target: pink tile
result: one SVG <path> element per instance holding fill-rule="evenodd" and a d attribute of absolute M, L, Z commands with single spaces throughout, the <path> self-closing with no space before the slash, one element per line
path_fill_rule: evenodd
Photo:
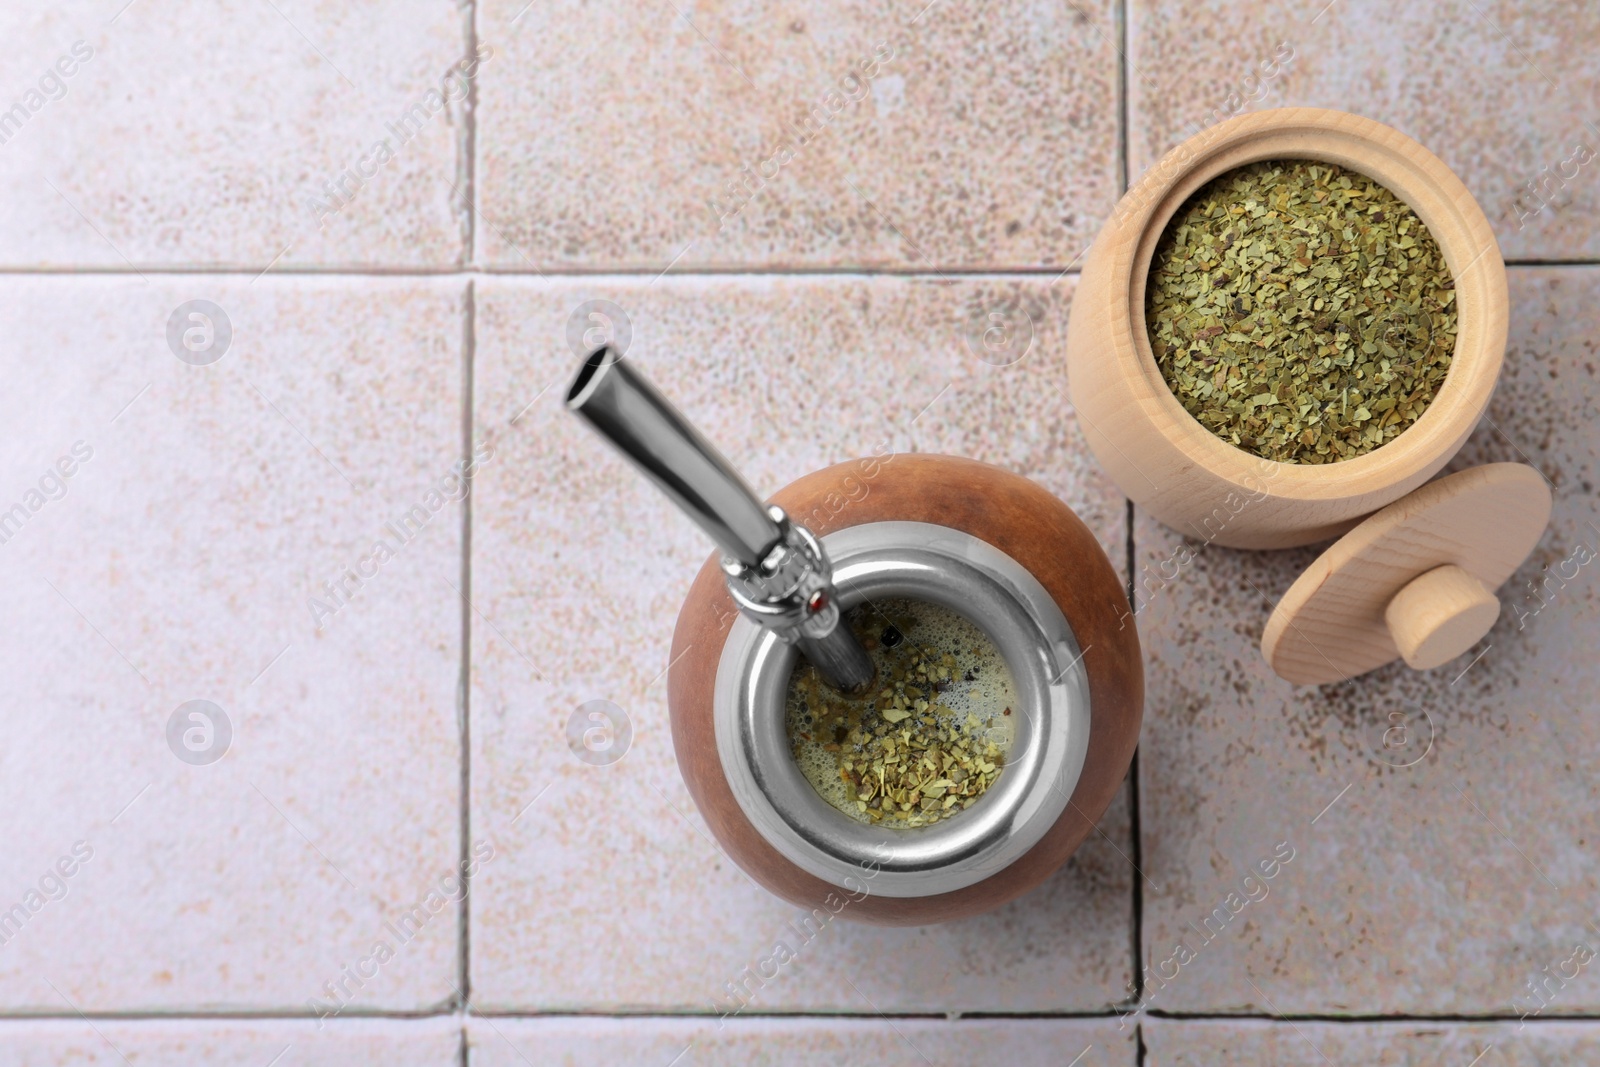
<path fill-rule="evenodd" d="M 660 1018 L 609 1020 L 587 1018 L 503 1019 L 476 1017 L 470 1020 L 470 1067 L 575 1067 L 594 1064 L 674 1063 L 692 1067 L 826 1067 L 841 1063 L 870 1067 L 906 1064 L 1006 1063 L 1012 1067 L 1058 1067 L 1070 1061 L 1075 1067 L 1130 1067 L 1138 1060 L 1133 1026 L 1121 1031 L 1109 1020 L 1074 1020 L 782 1019 L 741 1019 L 719 1026 L 713 1021 Z"/>
<path fill-rule="evenodd" d="M 1149 1019 L 1143 1025 L 1147 1067 L 1231 1067 L 1240 1063 L 1273 1064 L 1282 1067 L 1321 1067 L 1329 1063 L 1364 1063 L 1395 1067 L 1431 1067 L 1442 1064 L 1542 1067 L 1549 1064 L 1593 1063 L 1600 1058 L 1600 1027 L 1592 1023 L 1535 1023 L 1522 1028 L 1516 1023 L 1403 1022 L 1389 1023 L 1343 1023 Z"/>
<path fill-rule="evenodd" d="M 1581 259 L 1600 255 L 1600 122 L 1592 112 L 1600 77 L 1590 51 L 1574 44 L 1600 35 L 1600 11 L 1592 5 L 1546 1 L 1460 0 L 1426 4 L 1395 4 L 1369 0 L 1271 0 L 1266 4 L 1238 5 L 1216 0 L 1136 1 L 1129 6 L 1129 169 L 1135 178 L 1179 140 L 1237 111 L 1290 105 L 1327 107 L 1354 112 L 1388 123 L 1418 140 L 1452 167 L 1478 199 L 1509 259 Z M 1543 200 L 1529 192 L 1529 182 L 1544 190 Z"/>
<path fill-rule="evenodd" d="M 455 1018 L 416 1020 L 339 1020 L 319 1029 L 314 1021 L 268 1020 L 25 1020 L 0 1022 L 0 1057 L 11 1067 L 192 1067 L 341 1067 L 354 1063 L 380 1063 L 397 1067 L 457 1067 L 463 1028 Z"/>
<path fill-rule="evenodd" d="M 1553 482 L 1556 504 L 1551 527 L 1528 563 L 1503 587 L 1501 620 L 1480 647 L 1435 671 L 1419 673 L 1394 665 L 1338 685 L 1295 688 L 1274 677 L 1261 660 L 1257 643 L 1271 605 L 1316 552 L 1253 553 L 1208 548 L 1171 584 L 1144 580 L 1180 542 L 1148 517 L 1139 519 L 1141 615 L 1150 689 L 1140 764 L 1144 868 L 1157 888 L 1146 888 L 1143 912 L 1144 964 L 1168 980 L 1150 982 L 1149 1008 L 1179 1011 L 1323 1013 L 1513 1014 L 1529 1001 L 1526 983 L 1569 958 L 1577 941 L 1600 947 L 1594 904 L 1600 869 L 1593 857 L 1596 726 L 1589 704 L 1600 680 L 1592 650 L 1597 600 L 1595 566 L 1570 563 L 1600 548 L 1595 508 L 1597 387 L 1592 339 L 1600 329 L 1600 269 L 1513 268 L 1511 334 L 1505 373 L 1487 418 L 1451 469 L 1492 460 L 1530 460 Z M 1545 1014 L 1593 1012 L 1600 1003 L 1600 984 L 1578 981 L 1559 991 Z M 1271 881 L 1243 881 L 1283 841 L 1296 855 Z M 1542 608 L 1528 584 L 1564 567 L 1572 579 L 1546 586 Z"/>
<path fill-rule="evenodd" d="M 777 8 L 757 3 L 636 5 L 612 2 L 578 8 L 497 0 L 480 6 L 479 34 L 507 57 L 483 68 L 478 115 L 478 183 L 483 221 L 478 248 L 485 262 L 514 269 L 662 269 L 668 266 L 958 268 L 1065 266 L 1084 248 L 1117 197 L 1116 19 L 1110 2 L 1051 5 L 1015 0 L 971 10 L 960 4 L 831 3 Z"/>
<path fill-rule="evenodd" d="M 434 914 L 379 967 L 360 963 L 395 920 L 458 862 L 461 799 L 456 697 L 460 668 L 460 506 L 443 502 L 382 567 L 363 563 L 388 518 L 425 499 L 460 453 L 464 283 L 453 280 L 262 279 L 169 276 L 11 279 L 0 334 L 8 388 L 0 398 L 0 501 L 5 520 L 0 566 L 16 619 L 0 646 L 9 728 L 0 757 L 0 910 L 25 909 L 9 926 L 0 917 L 0 1003 L 13 1012 L 299 1010 L 334 981 L 358 1007 L 418 1010 L 452 998 L 457 946 L 455 906 Z M 168 317 L 194 298 L 221 306 L 211 335 L 213 363 L 194 366 L 168 349 Z M 317 618 L 310 603 L 348 567 L 371 571 L 336 612 Z M 207 721 L 173 716 L 194 699 L 216 704 Z M 376 970 L 364 982 L 343 978 L 344 966 Z"/>
<path fill-rule="evenodd" d="M 1093 467 L 1067 406 L 1059 355 L 1070 282 L 833 277 L 726 279 L 702 277 L 549 283 L 499 280 L 478 284 L 476 424 L 499 431 L 503 458 L 484 470 L 474 500 L 473 826 L 505 855 L 485 872 L 473 895 L 473 997 L 485 1010 L 711 1010 L 731 981 L 797 913 L 734 870 L 708 836 L 673 762 L 662 679 L 674 617 L 693 574 L 710 549 L 700 533 L 560 404 L 578 359 L 566 344 L 567 316 L 584 300 L 607 299 L 626 309 L 637 361 L 764 493 L 825 464 L 886 447 L 967 454 L 1031 475 L 1073 505 L 1120 561 L 1125 537 L 1123 499 Z M 1122 995 L 1129 975 L 1130 879 L 1127 808 L 1119 802 L 1077 859 L 1036 893 L 985 918 L 936 928 L 893 931 L 838 923 L 800 966 L 760 993 L 759 1011 L 1102 1010 Z M 596 697 L 619 704 L 633 724 L 632 749 L 613 766 L 591 766 L 574 759 L 563 733 L 570 712 Z M 958 334 L 993 308 L 1015 308 L 1019 337 L 1032 317 L 1033 349 L 1012 366 L 994 367 L 976 358 Z"/>
<path fill-rule="evenodd" d="M 439 111 L 428 109 L 449 67 L 468 53 L 466 15 L 448 2 L 327 4 L 301 0 L 158 3 L 71 1 L 15 7 L 0 15 L 0 65 L 6 72 L 5 107 L 46 86 L 20 128 L 0 124 L 0 266 L 26 268 L 231 266 L 253 271 L 314 266 L 448 266 L 464 260 L 466 212 L 455 207 L 451 191 L 468 174 L 463 105 L 438 98 Z M 415 104 L 425 105 L 407 135 L 390 131 Z M 324 182 L 345 190 L 334 198 Z"/>

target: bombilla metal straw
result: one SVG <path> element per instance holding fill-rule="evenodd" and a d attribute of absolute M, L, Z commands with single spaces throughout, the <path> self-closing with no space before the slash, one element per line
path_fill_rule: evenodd
<path fill-rule="evenodd" d="M 615 446 L 709 535 L 724 553 L 723 565 L 730 593 L 745 615 L 798 645 L 828 683 L 843 692 L 859 692 L 871 684 L 875 671 L 868 655 L 844 621 L 839 610 L 828 559 L 819 541 L 805 528 L 792 523 L 779 507 L 764 505 L 730 464 L 639 371 L 608 346 L 593 351 L 585 360 L 567 394 L 566 405 Z"/>

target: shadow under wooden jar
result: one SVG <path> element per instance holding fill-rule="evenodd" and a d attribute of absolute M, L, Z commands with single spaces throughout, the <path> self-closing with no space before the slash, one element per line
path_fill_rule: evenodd
<path fill-rule="evenodd" d="M 1378 122 L 1341 111 L 1290 107 L 1238 116 L 1176 146 L 1128 191 L 1095 241 L 1073 298 L 1067 345 L 1071 396 L 1084 433 L 1098 460 L 1129 497 L 1179 533 L 1231 547 L 1261 549 L 1299 546 L 1339 536 L 1362 518 L 1418 487 L 1446 464 L 1471 433 L 1486 408 L 1500 371 L 1507 331 L 1508 297 L 1503 259 L 1487 220 L 1468 190 L 1443 162 L 1412 139 Z M 1439 391 L 1417 421 L 1391 441 L 1356 458 L 1325 464 L 1294 464 L 1262 459 L 1217 437 L 1188 413 L 1166 384 L 1149 344 L 1144 312 L 1148 274 L 1157 247 L 1172 218 L 1201 187 L 1220 175 L 1254 162 L 1297 159 L 1332 163 L 1374 179 L 1411 207 L 1433 236 L 1455 281 L 1458 333 L 1450 367 Z"/>
<path fill-rule="evenodd" d="M 916 925 L 962 918 L 999 907 L 1035 887 L 1067 861 L 1117 794 L 1137 743 L 1143 703 L 1142 667 L 1137 636 L 1120 579 L 1092 534 L 1065 504 L 1026 478 L 974 461 L 946 456 L 900 455 L 844 463 L 806 476 L 774 495 L 774 501 L 819 537 L 856 526 L 894 521 L 934 524 L 971 535 L 1005 554 L 1036 580 L 1063 615 L 1079 648 L 1088 697 L 1088 736 L 1081 769 L 1061 813 L 1023 854 L 982 879 L 947 891 L 895 896 L 874 892 L 871 879 L 860 879 L 853 890 L 803 869 L 757 826 L 741 805 L 719 750 L 715 706 L 719 667 L 737 616 L 716 557 L 709 558 L 692 585 L 675 628 L 667 689 L 675 752 L 687 787 L 710 828 L 732 860 L 770 891 L 805 908 L 823 907 L 845 918 L 890 925 Z"/>

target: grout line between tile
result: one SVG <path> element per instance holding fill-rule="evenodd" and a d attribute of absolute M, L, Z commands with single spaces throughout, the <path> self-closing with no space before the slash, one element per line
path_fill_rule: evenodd
<path fill-rule="evenodd" d="M 739 267 L 705 267 L 672 271 L 673 279 L 764 277 L 900 277 L 914 279 L 1056 277 L 1081 273 L 1074 265 L 1065 270 L 1051 267 L 910 269 L 864 267 L 767 269 Z M 423 277 L 509 278 L 528 277 L 553 281 L 610 278 L 626 279 L 659 277 L 659 270 L 603 268 L 542 271 L 478 265 L 448 268 L 365 268 L 343 267 L 282 269 L 272 272 L 272 278 L 400 278 Z M 0 277 L 76 277 L 203 276 L 261 278 L 260 269 L 243 267 L 143 267 L 138 270 L 91 267 L 0 267 Z M 1600 267 L 1600 259 L 1522 259 L 1504 261 L 1508 269 Z"/>
<path fill-rule="evenodd" d="M 458 920 L 458 967 L 457 984 L 463 1013 L 471 1009 L 471 877 L 468 872 L 472 861 L 471 721 L 472 649 L 472 528 L 473 502 L 469 479 L 462 502 L 461 569 L 461 663 L 458 701 L 461 756 L 460 791 L 460 871 L 463 889 Z M 477 79 L 469 79 L 464 111 L 458 178 L 463 195 L 464 240 L 467 265 L 476 263 L 475 166 Z M 462 463 L 471 463 L 474 453 L 476 273 L 467 278 L 463 303 Z M 478 43 L 477 0 L 457 0 L 463 19 L 465 60 L 475 60 Z M 465 1024 L 461 1031 L 461 1067 L 467 1067 L 467 1036 Z"/>
<path fill-rule="evenodd" d="M 469 474 L 467 491 L 462 499 L 461 561 L 460 566 L 461 660 L 457 699 L 459 741 L 461 748 L 459 870 L 464 881 L 458 916 L 458 968 L 457 985 L 463 1010 L 470 1008 L 470 920 L 472 843 L 471 838 L 471 756 L 472 574 L 472 524 L 473 504 Z M 463 302 L 462 462 L 470 463 L 474 454 L 475 313 L 476 305 L 475 281 L 467 280 Z"/>
<path fill-rule="evenodd" d="M 1127 58 L 1129 43 L 1127 0 L 1115 0 L 1114 9 L 1118 41 L 1116 73 L 1117 129 L 1117 149 L 1119 198 L 1129 189 L 1131 171 L 1129 145 L 1130 141 L 1128 76 L 1129 72 Z"/>
<path fill-rule="evenodd" d="M 476 173 L 476 121 L 478 94 L 478 79 L 467 79 L 467 92 L 464 102 L 464 129 L 459 148 L 461 155 L 457 166 L 458 188 L 463 196 L 461 210 L 463 217 L 465 262 L 470 267 L 476 266 L 476 210 L 477 200 L 475 183 Z M 477 0 L 457 0 L 464 12 L 465 61 L 475 61 L 479 42 L 477 18 L 478 13 Z"/>
<path fill-rule="evenodd" d="M 299 277 L 315 278 L 504 277 L 525 277 L 558 280 L 608 278 L 659 279 L 661 271 L 608 268 L 544 271 L 471 265 L 460 267 L 418 267 L 368 268 L 344 267 L 280 269 L 272 272 L 272 278 Z M 775 269 L 736 267 L 705 267 L 672 271 L 673 278 L 722 277 L 896 277 L 942 279 L 952 277 L 997 278 L 1057 277 L 1078 272 L 1071 264 L 1065 271 L 1050 267 L 918 269 L 891 269 L 872 267 L 839 267 Z M 25 277 L 63 277 L 206 276 L 260 278 L 264 273 L 255 267 L 149 267 L 140 272 L 110 268 L 0 267 L 0 276 Z"/>
<path fill-rule="evenodd" d="M 1150 1010 L 1146 1014 L 1170 1023 L 1237 1022 L 1241 1021 L 1330 1023 L 1363 1026 L 1379 1024 L 1426 1025 L 1445 1023 L 1468 1025 L 1524 1024 L 1519 1015 L 1399 1015 L 1379 1014 L 1361 1015 L 1180 1012 Z M 880 1018 L 962 1022 L 974 1020 L 1121 1020 L 1120 1012 L 1036 1012 L 1032 1013 L 960 1012 L 958 1019 L 951 1019 L 949 1012 L 882 1013 L 854 1012 L 794 1012 L 741 1012 L 740 1018 L 756 1018 L 765 1020 L 816 1019 L 869 1020 Z M 470 1014 L 501 1019 L 581 1018 L 659 1020 L 716 1020 L 716 1014 L 656 1012 L 649 1013 L 563 1012 L 474 1012 Z M 1524 1020 L 1528 1028 L 1576 1023 L 1600 1023 L 1600 1014 L 1547 1016 Z"/>
<path fill-rule="evenodd" d="M 1144 1014 L 1168 1022 L 1221 1022 L 1244 1021 L 1329 1023 L 1362 1026 L 1378 1024 L 1423 1025 L 1450 1024 L 1477 1025 L 1516 1024 L 1529 1028 L 1576 1023 L 1600 1023 L 1600 1014 L 1547 1015 L 1537 1019 L 1529 1019 L 1513 1014 L 1486 1014 L 1482 1015 L 1448 1014 L 1429 1015 L 1413 1014 L 1344 1014 L 1288 1013 L 1279 1015 L 1260 1013 L 1239 1014 L 1171 1011 L 1151 1009 Z"/>
<path fill-rule="evenodd" d="M 0 1031 L 10 1024 L 47 1021 L 131 1021 L 248 1022 L 253 1021 L 316 1022 L 320 1017 L 301 1009 L 238 1009 L 211 1011 L 100 1011 L 70 1012 L 0 1012 Z M 414 1011 L 361 1009 L 352 1007 L 341 1011 L 338 1016 L 323 1025 L 335 1025 L 346 1019 L 409 1021 L 425 1021 L 465 1016 L 459 1007 Z"/>
<path fill-rule="evenodd" d="M 1141 745 L 1136 745 L 1128 773 L 1131 861 L 1138 876 L 1131 879 L 1132 886 L 1130 944 L 1132 959 L 1133 985 L 1132 1001 L 1135 1009 L 1142 1004 L 1145 992 L 1142 963 L 1142 945 L 1144 901 L 1142 872 L 1145 865 L 1142 848 L 1142 824 L 1140 778 Z M 1135 509 L 1133 500 L 1125 500 L 1127 592 L 1129 610 L 1133 612 L 1135 631 L 1137 636 L 1136 564 Z"/>
<path fill-rule="evenodd" d="M 1507 267 L 1551 267 L 1574 266 L 1589 266 L 1600 265 L 1600 260 L 1585 258 L 1569 259 L 1546 259 L 1530 257 L 1503 260 Z"/>
<path fill-rule="evenodd" d="M 1519 1024 L 1528 1028 L 1555 1027 L 1570 1024 L 1600 1024 L 1600 1014 L 1561 1014 L 1526 1020 L 1515 1014 L 1361 1014 L 1185 1012 L 1151 1009 L 1143 1014 L 1170 1023 L 1239 1022 L 1305 1022 L 1358 1026 L 1381 1025 L 1482 1025 Z M 713 1012 L 524 1010 L 482 1011 L 454 1007 L 448 1010 L 408 1012 L 348 1009 L 332 1024 L 348 1019 L 422 1022 L 443 1019 L 469 1020 L 474 1017 L 498 1020 L 578 1019 L 713 1022 L 722 1017 Z M 302 1011 L 265 1010 L 201 1012 L 21 1012 L 0 1014 L 0 1031 L 13 1024 L 55 1021 L 282 1022 L 314 1022 L 318 1016 Z M 1052 1012 L 961 1012 L 954 1020 L 948 1011 L 882 1012 L 797 1011 L 740 1012 L 740 1018 L 774 1021 L 820 1019 L 871 1021 L 877 1019 L 965 1022 L 972 1020 L 1052 1020 L 1111 1021 L 1125 1018 L 1118 1011 Z"/>
<path fill-rule="evenodd" d="M 1127 0 L 1113 0 L 1118 45 L 1116 70 L 1118 198 L 1126 194 L 1130 183 L 1129 64 L 1129 13 Z M 1143 912 L 1143 876 L 1131 878 L 1130 927 L 1129 931 L 1132 978 L 1132 1002 L 1135 1008 L 1143 1004 L 1144 990 L 1142 962 Z M 1140 776 L 1140 749 L 1137 743 L 1128 770 L 1129 817 L 1131 861 L 1137 874 L 1143 870 Z M 1132 499 L 1125 499 L 1126 591 L 1129 609 L 1137 616 L 1135 511 Z M 1136 1064 L 1142 1067 L 1148 1059 L 1141 1020 L 1134 1027 Z"/>

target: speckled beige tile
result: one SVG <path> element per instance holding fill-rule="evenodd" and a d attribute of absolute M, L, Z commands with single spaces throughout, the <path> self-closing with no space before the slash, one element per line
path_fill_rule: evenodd
<path fill-rule="evenodd" d="M 1343 1023 L 1149 1019 L 1143 1024 L 1147 1067 L 1234 1067 L 1239 1064 L 1272 1064 L 1281 1067 L 1323 1067 L 1330 1063 L 1357 1063 L 1385 1067 L 1433 1067 L 1444 1064 L 1466 1067 L 1547 1067 L 1600 1061 L 1600 1025 L 1589 1023 L 1471 1023 L 1447 1022 Z"/>
<path fill-rule="evenodd" d="M 482 70 L 477 129 L 480 255 L 486 263 L 513 268 L 655 269 L 693 266 L 967 268 L 1068 265 L 1089 241 L 1117 197 L 1116 25 L 1111 2 L 1055 4 L 1015 0 L 981 6 L 846 0 L 822 4 L 692 3 L 564 5 L 495 0 L 480 5 L 479 35 L 507 57 Z"/>
<path fill-rule="evenodd" d="M 461 796 L 456 702 L 461 659 L 460 506 L 427 494 L 447 479 L 460 451 L 464 283 L 454 280 L 301 279 L 126 275 L 119 278 L 12 278 L 0 320 L 0 360 L 8 386 L 0 398 L 0 569 L 13 621 L 0 639 L 0 690 L 6 694 L 7 734 L 0 766 L 0 1005 L 6 1011 L 309 1010 L 308 1002 L 417 1010 L 448 1000 L 456 974 L 457 906 L 426 896 L 458 863 Z M 195 298 L 215 302 L 210 324 L 185 319 L 175 334 L 184 362 L 168 347 L 168 317 Z M 392 921 L 418 928 L 383 959 L 370 958 Z M 384 525 L 415 506 L 405 543 Z M 429 910 L 408 925 L 401 914 L 421 900 Z M 380 566 L 372 548 L 382 538 L 394 549 Z M 334 599 L 323 583 L 343 582 L 347 597 Z"/>
<path fill-rule="evenodd" d="M 1600 979 L 1570 961 L 1577 943 L 1600 947 L 1596 806 L 1596 642 L 1600 529 L 1593 498 L 1600 444 L 1593 431 L 1600 404 L 1594 338 L 1600 335 L 1600 268 L 1513 268 L 1511 335 L 1505 372 L 1487 417 L 1452 467 L 1528 458 L 1554 483 L 1553 523 L 1532 557 L 1502 590 L 1503 616 L 1479 647 L 1435 671 L 1419 673 L 1394 665 L 1335 686 L 1295 688 L 1270 675 L 1257 648 L 1270 605 L 1313 558 L 1315 550 L 1256 554 L 1209 548 L 1170 584 L 1153 577 L 1179 541 L 1147 517 L 1136 522 L 1150 697 L 1140 761 L 1144 867 L 1155 885 L 1144 894 L 1143 934 L 1149 1008 L 1168 1010 L 1282 1013 L 1521 1014 L 1539 1007 L 1528 985 L 1560 970 L 1570 979 L 1542 998 L 1547 1015 L 1600 1009 Z M 1280 842 L 1295 855 L 1286 865 L 1271 862 Z M 1276 877 L 1247 879 L 1264 860 Z M 1529 588 L 1549 576 L 1540 600 Z"/>
<path fill-rule="evenodd" d="M 470 1067 L 569 1067 L 596 1064 L 682 1063 L 686 1067 L 828 1067 L 842 1063 L 863 1067 L 909 1064 L 1004 1063 L 1017 1067 L 1057 1067 L 1071 1062 L 1076 1067 L 1131 1067 L 1138 1060 L 1132 1026 L 1121 1032 L 1107 1020 L 1049 1020 L 805 1019 L 740 1019 L 719 1026 L 713 1021 L 660 1019 L 612 1020 L 573 1018 L 497 1020 L 479 1017 L 469 1021 Z"/>
<path fill-rule="evenodd" d="M 11 5 L 0 18 L 0 251 L 0 265 L 12 267 L 234 266 L 254 271 L 314 266 L 448 266 L 465 260 L 464 211 L 453 207 L 452 190 L 468 171 L 463 104 L 443 97 L 463 97 L 467 81 L 443 82 L 452 65 L 469 55 L 465 16 L 451 0 L 333 3 L 305 0 L 151 3 L 134 0 L 68 0 L 52 5 Z"/>
<path fill-rule="evenodd" d="M 320 1030 L 313 1021 L 263 1020 L 100 1020 L 95 1022 L 42 1020 L 0 1022 L 0 1057 L 11 1067 L 196 1067 L 346 1067 L 350 1064 L 382 1064 L 397 1067 L 458 1067 L 463 1028 L 456 1019 L 440 1018 L 415 1020 L 348 1019 L 329 1022 Z"/>
<path fill-rule="evenodd" d="M 1455 0 L 1422 4 L 1397 4 L 1374 0 L 1281 0 L 1245 5 L 1216 0 L 1133 0 L 1129 8 L 1129 166 L 1135 178 L 1181 139 L 1238 111 L 1288 105 L 1329 107 L 1362 114 L 1394 126 L 1420 141 L 1456 171 L 1478 199 L 1509 259 L 1580 259 L 1600 256 L 1600 96 L 1600 72 L 1586 43 L 1600 37 L 1600 8 L 1583 0 Z"/>
<path fill-rule="evenodd" d="M 1125 539 L 1123 499 L 1094 468 L 1067 407 L 1060 353 L 1070 281 L 834 277 L 492 281 L 478 284 L 476 424 L 499 432 L 501 458 L 484 470 L 474 496 L 473 824 L 501 853 L 472 894 L 474 1001 L 487 1010 L 712 1010 L 733 980 L 797 913 L 734 870 L 708 836 L 673 762 L 662 679 L 673 622 L 690 579 L 710 549 L 702 535 L 560 403 L 578 359 L 566 343 L 568 316 L 585 301 L 605 299 L 626 310 L 634 358 L 764 493 L 822 465 L 885 448 L 967 454 L 1030 475 L 1075 506 L 1120 562 Z M 841 923 L 758 998 L 757 1011 L 1099 1010 L 1119 998 L 1129 977 L 1131 898 L 1126 805 L 1119 803 L 1075 862 L 1033 894 L 989 917 L 933 929 L 884 930 Z M 579 763 L 564 736 L 569 716 L 590 699 L 612 700 L 632 722 L 632 749 L 609 767 Z M 1033 334 L 1032 351 L 1004 368 L 980 361 L 960 335 L 992 311 L 1013 316 L 1012 338 Z"/>

